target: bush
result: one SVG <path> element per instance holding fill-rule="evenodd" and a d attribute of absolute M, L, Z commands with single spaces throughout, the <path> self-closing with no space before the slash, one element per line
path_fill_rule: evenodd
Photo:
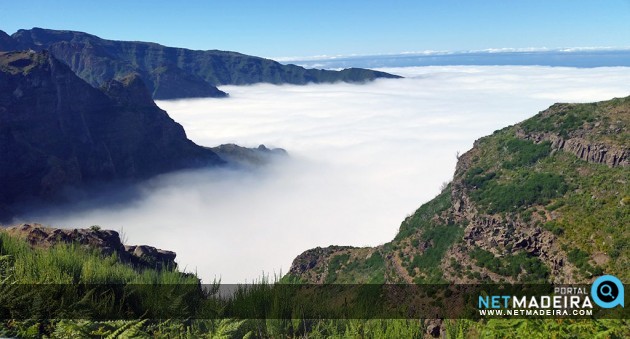
<path fill-rule="evenodd" d="M 591 103 L 589 104 L 581 104 L 572 106 L 569 111 L 563 111 L 543 117 L 540 114 L 523 122 L 521 125 L 525 132 L 529 133 L 534 132 L 554 132 L 566 138 L 570 132 L 580 127 L 587 122 L 592 122 L 596 120 L 595 113 L 597 109 L 597 103 Z"/>
<path fill-rule="evenodd" d="M 500 258 L 495 256 L 490 252 L 476 247 L 470 254 L 471 258 L 475 260 L 477 265 L 488 269 L 493 272 L 503 276 L 509 276 L 516 279 L 522 272 L 524 274 L 520 282 L 536 282 L 545 281 L 550 272 L 547 267 L 536 257 L 523 252 L 512 255 L 507 255 Z"/>
<path fill-rule="evenodd" d="M 421 255 L 415 255 L 407 271 L 413 272 L 414 268 L 419 268 L 420 271 L 426 275 L 426 278 L 419 280 L 423 283 L 435 283 L 440 282 L 442 278 L 442 274 L 439 266 L 446 252 L 463 233 L 463 229 L 455 224 L 427 227 L 421 237 L 423 241 L 431 242 L 431 246 L 426 249 Z"/>
<path fill-rule="evenodd" d="M 559 225 L 558 222 L 554 221 L 550 221 L 543 224 L 543 226 L 544 228 L 550 231 L 554 234 L 559 236 L 560 235 L 564 234 L 564 228 Z"/>
<path fill-rule="evenodd" d="M 576 266 L 581 274 L 587 276 L 594 276 L 601 275 L 604 271 L 599 267 L 593 267 L 589 262 L 590 256 L 587 252 L 582 250 L 578 248 L 572 248 L 568 253 L 568 260 Z"/>
<path fill-rule="evenodd" d="M 530 141 L 514 138 L 509 140 L 505 143 L 505 147 L 511 156 L 511 160 L 504 162 L 502 167 L 509 169 L 526 166 L 533 164 L 540 159 L 549 155 L 551 151 L 551 143 L 547 141 L 539 144 L 536 144 Z"/>
<path fill-rule="evenodd" d="M 563 176 L 550 173 L 539 173 L 523 172 L 521 177 L 512 182 L 504 184 L 498 184 L 496 181 L 490 182 L 481 189 L 473 191 L 472 198 L 488 208 L 488 213 L 509 212 L 515 212 L 521 208 L 530 206 L 536 204 L 545 204 L 552 199 L 563 195 L 567 192 L 568 186 L 565 182 Z"/>

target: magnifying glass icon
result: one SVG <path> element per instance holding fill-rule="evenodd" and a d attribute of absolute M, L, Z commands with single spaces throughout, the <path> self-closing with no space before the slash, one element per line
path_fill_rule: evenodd
<path fill-rule="evenodd" d="M 612 294 L 612 290 L 611 286 L 607 285 L 602 285 L 599 290 L 599 291 L 601 294 L 601 295 L 613 298 L 614 297 Z"/>

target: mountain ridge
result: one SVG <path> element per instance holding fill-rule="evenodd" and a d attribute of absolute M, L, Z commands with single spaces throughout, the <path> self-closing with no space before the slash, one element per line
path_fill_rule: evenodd
<path fill-rule="evenodd" d="M 0 197 L 0 204 L 11 204 L 21 200 L 33 198 L 52 198 L 65 188 L 94 182 L 135 181 L 173 170 L 193 167 L 222 165 L 226 162 L 210 149 L 197 145 L 187 138 L 183 127 L 172 119 L 153 102 L 142 80 L 136 73 L 117 80 L 110 80 L 99 89 L 94 88 L 79 78 L 63 63 L 57 60 L 49 53 L 45 52 L 16 52 L 0 53 L 0 155 L 0 178 L 4 184 Z"/>
<path fill-rule="evenodd" d="M 154 99 L 170 99 L 194 97 L 224 97 L 228 94 L 221 91 L 215 86 L 224 85 L 242 85 L 264 82 L 276 84 L 288 84 L 327 83 L 340 81 L 351 82 L 363 82 L 381 78 L 400 78 L 387 73 L 364 69 L 352 68 L 338 71 L 307 69 L 294 65 L 283 65 L 275 61 L 234 52 L 211 50 L 203 51 L 170 47 L 150 42 L 106 40 L 84 32 L 55 30 L 35 28 L 29 30 L 22 29 L 10 36 L 0 30 L 0 50 L 31 49 L 38 51 L 47 49 L 58 59 L 67 64 L 80 77 L 95 87 L 101 87 L 106 81 L 135 72 L 141 75 Z"/>
<path fill-rule="evenodd" d="M 522 282 L 585 283 L 604 273 L 616 275 L 623 281 L 630 279 L 626 268 L 630 263 L 630 230 L 626 229 L 630 221 L 630 148 L 630 96 L 591 104 L 557 104 L 518 124 L 504 128 L 476 141 L 473 148 L 459 157 L 453 180 L 437 197 L 424 204 L 402 222 L 398 233 L 393 240 L 377 247 L 332 247 L 307 250 L 293 260 L 288 276 L 303 282 L 318 283 L 454 283 Z"/>

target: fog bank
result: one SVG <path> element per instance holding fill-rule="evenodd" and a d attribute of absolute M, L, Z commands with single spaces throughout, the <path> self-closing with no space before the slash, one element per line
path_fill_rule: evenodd
<path fill-rule="evenodd" d="M 286 149 L 291 157 L 255 171 L 213 170 L 188 171 L 161 176 L 142 185 L 140 198 L 124 206 L 106 206 L 81 212 L 59 211 L 37 216 L 38 221 L 61 227 L 85 227 L 96 224 L 113 229 L 123 229 L 128 244 L 146 244 L 176 251 L 180 267 L 195 271 L 207 282 L 216 277 L 227 283 L 251 281 L 263 273 L 286 272 L 295 256 L 312 247 L 334 245 L 375 246 L 392 239 L 405 216 L 436 195 L 442 183 L 451 179 L 456 161 L 456 154 L 471 149 L 473 141 L 498 129 L 525 119 L 556 102 L 587 102 L 630 95 L 630 68 L 601 68 L 583 69 L 528 66 L 452 66 L 381 69 L 407 78 L 380 80 L 364 85 L 341 84 L 297 86 L 254 85 L 220 87 L 231 95 L 229 99 L 200 99 L 157 102 L 174 119 L 183 125 L 190 139 L 204 146 L 232 143 L 252 147 L 262 144 Z"/>

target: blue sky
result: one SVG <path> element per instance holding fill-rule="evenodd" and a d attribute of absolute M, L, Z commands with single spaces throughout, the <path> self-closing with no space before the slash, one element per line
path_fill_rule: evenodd
<path fill-rule="evenodd" d="M 630 0 L 585 1 L 577 0 L 543 0 L 515 1 L 506 0 L 470 1 L 437 0 L 427 1 L 383 1 L 361 0 L 337 1 L 320 0 L 316 1 L 184 1 L 88 1 L 60 0 L 56 1 L 3 1 L 0 5 L 0 29 L 10 34 L 21 28 L 37 27 L 85 31 L 109 39 L 151 41 L 171 46 L 199 49 L 213 49 L 230 50 L 267 57 L 285 57 L 322 55 L 377 54 L 432 50 L 474 50 L 491 48 L 560 47 L 630 47 Z"/>

